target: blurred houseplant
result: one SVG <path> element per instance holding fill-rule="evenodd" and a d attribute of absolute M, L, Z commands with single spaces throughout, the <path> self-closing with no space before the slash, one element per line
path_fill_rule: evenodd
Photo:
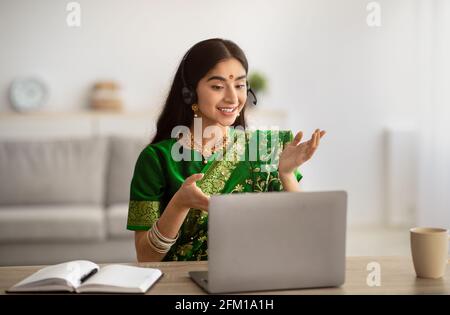
<path fill-rule="evenodd" d="M 268 82 L 266 76 L 262 73 L 258 71 L 257 71 L 250 73 L 249 78 L 248 80 L 251 88 L 258 98 L 265 92 L 267 91 L 268 87 Z"/>

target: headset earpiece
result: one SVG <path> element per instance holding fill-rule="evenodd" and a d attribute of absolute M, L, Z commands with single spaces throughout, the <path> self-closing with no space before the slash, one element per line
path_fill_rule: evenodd
<path fill-rule="evenodd" d="M 185 104 L 190 105 L 196 103 L 196 94 L 192 91 L 186 86 L 183 86 L 182 91 L 182 97 Z"/>
<path fill-rule="evenodd" d="M 247 88 L 247 103 L 249 100 L 248 101 L 249 97 L 251 101 L 252 102 L 254 106 L 255 105 L 257 104 L 257 99 L 255 94 L 251 88 L 249 83 L 248 81 L 246 82 Z"/>
<path fill-rule="evenodd" d="M 192 48 L 188 50 L 188 51 L 183 58 L 183 59 L 181 63 L 181 77 L 183 85 L 181 92 L 184 103 L 188 105 L 191 105 L 197 102 L 197 97 L 196 92 L 190 89 L 186 81 L 185 76 L 184 70 L 186 62 L 187 59 Z"/>

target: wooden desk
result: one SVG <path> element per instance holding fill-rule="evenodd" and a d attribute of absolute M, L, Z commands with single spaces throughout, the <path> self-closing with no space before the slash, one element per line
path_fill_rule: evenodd
<path fill-rule="evenodd" d="M 277 295 L 284 294 L 450 294 L 450 264 L 445 277 L 437 280 L 416 278 L 411 258 L 407 257 L 347 257 L 346 282 L 342 287 L 334 288 L 328 288 L 293 290 L 269 291 L 248 293 L 244 294 L 273 294 Z M 146 294 L 206 294 L 188 276 L 188 271 L 207 270 L 207 262 L 161 262 L 159 263 L 140 263 L 139 266 L 160 268 L 164 273 L 164 275 Z M 6 289 L 44 266 L 14 266 L 12 267 L 0 267 L 0 294 L 5 294 Z M 367 265 L 371 262 L 379 262 L 381 269 L 381 285 L 371 287 L 367 285 L 366 278 L 372 270 L 367 271 Z"/>

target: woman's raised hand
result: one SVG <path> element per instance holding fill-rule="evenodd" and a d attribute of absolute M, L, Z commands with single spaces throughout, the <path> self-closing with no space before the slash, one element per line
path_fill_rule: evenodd
<path fill-rule="evenodd" d="M 279 162 L 279 174 L 289 174 L 293 172 L 302 164 L 311 158 L 314 153 L 317 149 L 319 145 L 320 139 L 324 136 L 326 132 L 317 128 L 312 135 L 311 139 L 307 141 L 300 143 L 303 136 L 303 134 L 301 131 L 297 133 L 292 142 L 291 142 L 285 147 L 280 155 Z"/>
<path fill-rule="evenodd" d="M 203 173 L 196 173 L 186 178 L 182 185 L 174 195 L 173 198 L 175 198 L 175 204 L 179 207 L 184 209 L 189 208 L 200 209 L 206 211 L 208 210 L 210 197 L 203 193 L 201 189 L 196 185 L 196 182 L 202 179 L 204 175 Z"/>

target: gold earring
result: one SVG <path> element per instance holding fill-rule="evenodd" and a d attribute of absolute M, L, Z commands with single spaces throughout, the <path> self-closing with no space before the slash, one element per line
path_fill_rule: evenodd
<path fill-rule="evenodd" d="M 198 116 L 197 112 L 198 110 L 198 106 L 197 104 L 193 104 L 191 107 L 194 113 L 194 117 L 197 118 Z"/>

